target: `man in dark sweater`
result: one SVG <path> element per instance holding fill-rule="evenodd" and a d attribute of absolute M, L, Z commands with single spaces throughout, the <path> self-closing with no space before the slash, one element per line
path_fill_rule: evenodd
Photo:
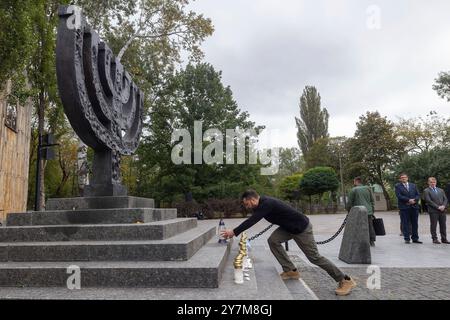
<path fill-rule="evenodd" d="M 288 256 L 282 245 L 286 241 L 293 239 L 304 253 L 310 262 L 324 269 L 335 281 L 339 283 L 338 287 L 335 291 L 337 295 L 348 295 L 356 285 L 353 279 L 346 275 L 327 259 L 319 254 L 315 240 L 313 235 L 312 226 L 307 217 L 282 201 L 268 196 L 259 196 L 257 192 L 253 190 L 247 190 L 242 196 L 243 205 L 248 209 L 253 209 L 253 215 L 234 229 L 224 230 L 221 234 L 228 238 L 238 235 L 251 227 L 263 218 L 270 222 L 280 226 L 272 234 L 268 240 L 269 245 L 272 252 L 284 270 L 280 275 L 283 280 L 300 278 L 300 274 Z"/>

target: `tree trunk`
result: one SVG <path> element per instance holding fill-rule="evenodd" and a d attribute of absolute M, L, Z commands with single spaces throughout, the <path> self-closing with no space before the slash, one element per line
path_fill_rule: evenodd
<path fill-rule="evenodd" d="M 381 183 L 382 191 L 383 189 L 383 194 L 385 198 L 387 207 L 387 210 L 391 210 L 392 208 L 390 197 L 383 183 Z"/>
<path fill-rule="evenodd" d="M 62 177 L 57 189 L 55 193 L 58 197 L 60 197 L 64 187 L 70 177 L 70 175 L 66 167 L 66 166 L 61 158 L 61 153 L 59 153 L 59 163 L 62 173 Z"/>
<path fill-rule="evenodd" d="M 377 172 L 379 183 L 382 188 L 384 197 L 385 197 L 387 209 L 388 211 L 392 209 L 391 200 L 389 195 L 385 187 L 384 182 L 382 178 L 382 175 L 381 168 L 377 168 Z"/>
<path fill-rule="evenodd" d="M 63 173 L 63 175 L 57 189 L 55 193 L 57 196 L 61 196 L 62 194 L 63 189 L 67 182 L 70 176 L 66 173 Z"/>
<path fill-rule="evenodd" d="M 41 156 L 39 163 L 39 168 L 38 183 L 40 191 L 38 195 L 39 201 L 38 199 L 38 204 L 37 211 L 45 210 L 45 184 L 44 180 L 45 176 L 45 161 Z M 38 133 L 39 145 L 42 145 L 42 138 L 44 134 L 45 112 L 45 101 L 44 92 L 42 89 L 39 94 L 38 113 Z"/>

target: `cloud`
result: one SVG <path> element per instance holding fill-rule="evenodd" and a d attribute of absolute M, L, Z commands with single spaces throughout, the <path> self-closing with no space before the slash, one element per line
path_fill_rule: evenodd
<path fill-rule="evenodd" d="M 450 116 L 450 104 L 438 97 L 431 87 L 439 71 L 450 70 L 450 43 L 448 39 L 450 2 L 445 0 L 423 1 L 400 0 L 396 1 L 327 0 L 311 1 L 289 0 L 278 1 L 260 0 L 199 0 L 190 5 L 192 9 L 212 19 L 216 31 L 203 45 L 207 61 L 223 72 L 223 82 L 231 87 L 239 106 L 250 113 L 252 120 L 280 133 L 280 146 L 297 146 L 294 117 L 299 115 L 298 102 L 304 86 L 313 85 L 317 87 L 322 97 L 322 103 L 330 112 L 330 132 L 332 136 L 353 136 L 359 116 L 367 111 L 377 110 L 391 119 L 424 115 L 432 109 L 445 116 Z M 367 27 L 367 7 L 376 5 L 380 10 L 380 30 L 372 30 Z"/>

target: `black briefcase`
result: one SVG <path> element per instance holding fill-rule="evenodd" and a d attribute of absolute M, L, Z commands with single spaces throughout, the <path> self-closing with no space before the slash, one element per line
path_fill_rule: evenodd
<path fill-rule="evenodd" d="M 374 218 L 373 221 L 373 225 L 375 232 L 376 235 L 378 236 L 382 236 L 386 235 L 383 219 L 379 218 Z"/>

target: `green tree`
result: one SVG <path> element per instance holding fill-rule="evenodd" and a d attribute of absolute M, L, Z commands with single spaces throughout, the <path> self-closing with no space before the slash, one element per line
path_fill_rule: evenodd
<path fill-rule="evenodd" d="M 293 175 L 287 176 L 283 178 L 280 182 L 278 186 L 278 190 L 281 198 L 284 199 L 291 201 L 295 200 L 299 200 L 300 196 L 300 182 L 303 176 L 302 174 L 295 174 Z"/>
<path fill-rule="evenodd" d="M 32 149 L 37 148 L 38 139 L 47 131 L 57 134 L 52 128 L 63 127 L 66 125 L 59 125 L 51 120 L 66 122 L 62 114 L 62 106 L 58 96 L 56 80 L 55 52 L 56 40 L 56 28 L 58 21 L 57 11 L 61 1 L 47 0 L 38 0 L 33 2 L 33 10 L 30 16 L 33 27 L 33 31 L 31 59 L 27 72 L 28 81 L 32 88 L 32 97 L 35 103 L 36 109 L 36 119 L 37 117 L 34 139 L 32 139 Z M 46 161 L 42 158 L 39 164 L 40 168 L 39 186 L 41 191 L 39 197 L 38 210 L 45 208 L 45 191 L 46 189 L 44 181 Z M 35 165 L 30 162 L 30 170 L 34 169 Z M 54 117 L 49 117 L 51 113 L 61 115 Z"/>
<path fill-rule="evenodd" d="M 146 110 L 151 109 L 166 79 L 171 76 L 177 64 L 181 62 L 181 54 L 186 52 L 191 60 L 199 60 L 202 56 L 199 44 L 214 31 L 210 20 L 188 9 L 189 1 L 183 0 L 109 0 L 89 1 L 79 0 L 71 3 L 81 6 L 90 23 L 110 46 L 145 93 L 146 99 L 145 104 Z M 0 75 L 2 79 L 13 78 L 13 92 L 15 97 L 22 97 L 22 91 L 32 97 L 36 107 L 36 115 L 33 119 L 32 137 L 30 161 L 30 202 L 34 201 L 34 181 L 38 136 L 47 131 L 53 133 L 69 150 L 73 150 L 73 133 L 65 118 L 57 91 L 55 65 L 55 46 L 58 5 L 70 2 L 66 0 L 61 1 L 45 0 L 30 1 L 22 0 L 14 1 L 4 0 L 0 6 L 0 28 L 6 32 L 0 32 Z M 41 209 L 45 202 L 45 191 L 47 196 L 61 196 L 67 194 L 68 183 L 79 170 L 73 167 L 76 159 L 70 151 L 61 149 L 55 162 L 48 163 L 41 161 L 40 168 Z M 131 186 L 130 191 L 135 190 L 129 168 L 137 168 L 132 159 L 124 159 L 123 166 L 128 174 L 124 180 L 126 184 Z M 24 92 L 25 84 L 31 85 L 31 90 Z M 44 173 L 47 178 L 48 185 L 44 184 Z M 24 79 L 14 79 L 23 75 Z"/>
<path fill-rule="evenodd" d="M 308 169 L 320 166 L 326 166 L 331 167 L 337 171 L 348 162 L 349 154 L 347 150 L 347 145 L 348 139 L 345 137 L 329 137 L 319 139 L 314 143 L 309 151 L 305 157 L 305 164 L 307 169 Z"/>
<path fill-rule="evenodd" d="M 405 147 L 407 152 L 411 154 L 419 154 L 425 151 L 428 151 L 436 147 L 450 148 L 450 117 L 442 117 L 432 110 L 425 118 L 421 117 L 406 119 L 400 119 L 399 123 L 396 124 L 396 130 L 401 142 Z"/>
<path fill-rule="evenodd" d="M 279 172 L 284 175 L 291 175 L 297 172 L 300 172 L 304 164 L 302 159 L 300 150 L 294 147 L 292 148 L 280 148 L 279 153 L 279 162 L 280 160 L 279 168 Z"/>
<path fill-rule="evenodd" d="M 36 107 L 36 114 L 34 118 L 32 131 L 31 154 L 30 159 L 35 161 L 38 134 L 43 135 L 46 126 L 51 125 L 51 121 L 45 121 L 46 113 L 51 113 L 53 108 L 58 108 L 58 100 L 56 92 L 54 62 L 54 49 L 56 21 L 57 17 L 56 12 L 59 2 L 42 0 L 32 1 L 21 0 L 17 1 L 6 1 L 1 2 L 0 9 L 0 56 L 0 83 L 7 79 L 12 79 L 13 91 L 11 96 L 19 99 L 20 104 L 31 97 Z M 40 186 L 41 190 L 39 208 L 43 207 L 45 202 L 44 181 L 45 161 L 40 161 Z M 30 160 L 30 173 L 36 166 Z M 34 200 L 34 192 L 30 198 Z"/>
<path fill-rule="evenodd" d="M 424 151 L 420 154 L 406 155 L 394 169 L 394 173 L 392 176 L 392 182 L 396 182 L 399 173 L 406 172 L 412 182 L 416 183 L 421 189 L 427 187 L 427 179 L 432 176 L 436 177 L 440 186 L 443 187 L 450 182 L 450 148 L 435 148 L 435 149 Z"/>
<path fill-rule="evenodd" d="M 339 181 L 337 177 L 336 173 L 334 169 L 329 167 L 318 167 L 307 170 L 304 174 L 300 182 L 300 191 L 302 195 L 306 195 L 310 197 L 310 204 L 311 202 L 311 196 L 315 195 L 319 195 L 319 199 L 321 199 L 324 193 L 329 191 L 334 192 L 338 189 L 339 185 Z"/>
<path fill-rule="evenodd" d="M 84 0 L 78 0 L 74 2 L 81 7 L 89 22 L 92 26 L 109 45 L 118 58 L 133 77 L 134 80 L 146 94 L 146 100 L 145 105 L 147 109 L 152 107 L 154 100 L 158 98 L 160 90 L 168 77 L 172 75 L 176 67 L 181 62 L 181 56 L 184 52 L 190 61 L 199 62 L 203 56 L 200 46 L 206 37 L 210 36 L 214 30 L 211 20 L 189 9 L 190 0 L 102 0 L 98 1 Z"/>
<path fill-rule="evenodd" d="M 321 107 L 321 97 L 316 88 L 312 86 L 306 86 L 300 99 L 300 118 L 295 118 L 298 131 L 297 134 L 298 143 L 303 155 L 306 155 L 314 143 L 319 139 L 328 137 L 328 125 L 329 115 L 327 109 Z"/>
<path fill-rule="evenodd" d="M 30 18 L 32 14 L 34 1 L 28 0 L 5 0 L 0 3 L 0 66 L 0 87 L 4 84 L 6 80 L 22 74 L 26 66 L 29 61 L 32 49 L 32 39 L 33 35 L 32 22 Z"/>
<path fill-rule="evenodd" d="M 279 148 L 279 169 L 277 173 L 272 177 L 272 180 L 275 185 L 279 185 L 283 178 L 297 173 L 301 172 L 305 166 L 304 161 L 299 148 L 294 147 L 292 148 Z"/>
<path fill-rule="evenodd" d="M 92 26 L 108 44 L 145 94 L 144 108 L 150 112 L 163 92 L 165 83 L 172 75 L 175 69 L 181 62 L 182 53 L 186 54 L 189 61 L 199 62 L 203 56 L 200 46 L 204 39 L 212 34 L 214 30 L 210 19 L 188 9 L 189 0 L 101 0 L 97 1 L 85 0 L 78 0 L 74 2 L 82 8 Z M 86 158 L 82 147 L 78 158 Z M 131 180 L 125 179 L 125 183 L 129 184 Z M 123 160 L 124 165 L 131 160 Z M 86 181 L 82 176 L 81 181 Z"/>
<path fill-rule="evenodd" d="M 366 115 L 361 115 L 358 123 L 354 138 L 350 139 L 349 143 L 351 158 L 351 170 L 354 175 L 361 175 L 366 177 L 369 181 L 381 185 L 387 204 L 388 209 L 391 210 L 391 202 L 389 194 L 386 188 L 386 171 L 399 162 L 401 158 L 405 153 L 405 147 L 399 140 L 398 135 L 395 130 L 395 125 L 385 117 L 383 117 L 377 112 L 367 112 Z"/>
<path fill-rule="evenodd" d="M 320 138 L 314 142 L 305 156 L 305 160 L 306 168 L 309 169 L 316 167 L 325 166 L 332 166 L 332 161 L 333 163 L 331 152 L 329 146 L 329 138 Z"/>
<path fill-rule="evenodd" d="M 346 181 L 347 183 L 353 178 L 349 178 L 348 167 L 349 162 L 350 164 L 348 148 L 347 145 L 349 140 L 345 137 L 331 137 L 329 138 L 323 138 L 316 141 L 305 157 L 306 163 L 306 168 L 310 169 L 315 167 L 322 166 L 332 167 L 339 174 L 341 182 L 341 194 L 345 195 L 345 191 Z"/>
<path fill-rule="evenodd" d="M 140 195 L 153 197 L 168 202 L 172 202 L 176 194 L 186 194 L 190 192 L 197 196 L 196 200 L 219 194 L 220 190 L 216 185 L 223 185 L 240 183 L 240 190 L 246 187 L 257 185 L 263 186 L 269 183 L 267 178 L 260 175 L 260 165 L 222 164 L 208 165 L 204 163 L 176 165 L 172 163 L 171 157 L 172 147 L 179 142 L 171 142 L 172 132 L 176 129 L 188 129 L 192 138 L 195 136 L 193 130 L 195 121 L 203 121 L 203 130 L 210 128 L 218 128 L 224 135 L 226 129 L 233 129 L 238 127 L 245 130 L 249 129 L 262 130 L 264 127 L 256 127 L 254 123 L 248 120 L 249 114 L 240 110 L 233 98 L 231 89 L 223 85 L 221 81 L 221 73 L 214 70 L 211 65 L 204 63 L 195 65 L 189 64 L 185 69 L 178 72 L 168 81 L 163 95 L 160 96 L 151 112 L 151 121 L 146 130 L 147 134 L 144 138 L 138 151 L 138 189 Z M 199 189 L 210 190 L 209 194 L 202 193 Z M 190 159 L 194 160 L 192 147 Z M 235 185 L 229 188 L 237 189 Z"/>
<path fill-rule="evenodd" d="M 344 200 L 344 204 L 346 204 L 346 186 L 352 186 L 353 177 L 347 178 L 349 175 L 348 171 L 350 171 L 348 167 L 350 162 L 350 157 L 348 145 L 349 139 L 343 136 L 329 138 L 329 142 L 328 147 L 331 161 L 329 166 L 335 169 L 335 171 L 339 173 L 340 185 L 340 192 Z"/>

